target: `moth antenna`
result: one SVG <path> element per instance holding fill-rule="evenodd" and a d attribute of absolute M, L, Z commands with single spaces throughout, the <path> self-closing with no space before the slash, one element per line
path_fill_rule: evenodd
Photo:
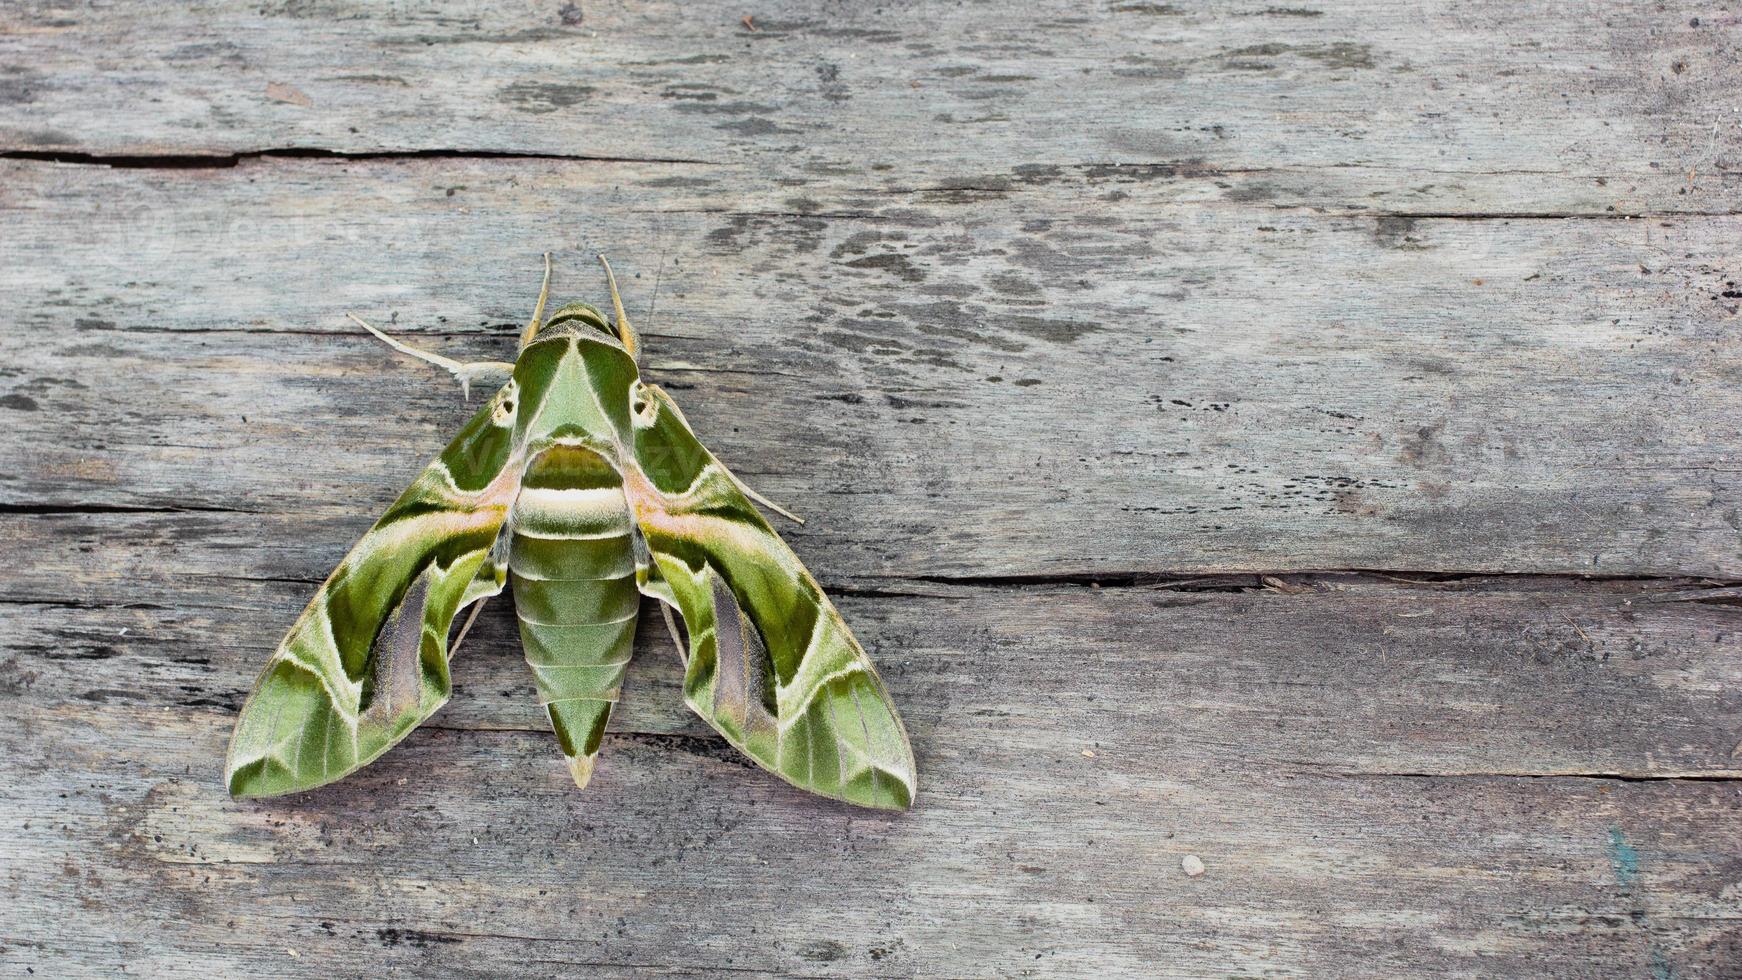
<path fill-rule="evenodd" d="M 543 253 L 544 271 L 541 289 L 532 318 L 522 335 L 520 347 L 523 348 L 531 342 L 542 325 L 544 312 L 548 297 L 552 270 L 551 253 L 547 251 Z"/>
<path fill-rule="evenodd" d="M 515 365 L 504 362 L 485 361 L 479 362 L 462 362 L 400 342 L 381 331 L 353 313 L 346 312 L 346 316 L 363 327 L 378 339 L 397 351 L 430 363 L 447 370 L 459 380 L 462 386 L 463 397 L 469 400 L 469 383 L 474 376 L 495 371 L 512 374 Z"/>
<path fill-rule="evenodd" d="M 639 364 L 639 346 L 638 339 L 627 317 L 613 272 L 606 257 L 601 253 L 598 257 L 606 274 L 619 335 L 626 349 Z"/>

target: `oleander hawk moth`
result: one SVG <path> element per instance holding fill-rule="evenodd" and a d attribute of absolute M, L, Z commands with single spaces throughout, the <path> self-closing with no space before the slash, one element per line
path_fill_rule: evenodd
<path fill-rule="evenodd" d="M 242 707 L 225 763 L 228 789 L 241 798 L 307 790 L 341 778 L 374 760 L 444 704 L 450 695 L 449 659 L 485 600 L 512 586 L 522 643 L 537 692 L 577 786 L 587 785 L 632 649 L 641 595 L 657 599 L 684 664 L 684 699 L 697 714 L 756 763 L 802 789 L 861 806 L 898 809 L 911 806 L 916 788 L 915 764 L 903 724 L 867 655 L 819 585 L 750 501 L 758 498 L 704 447 L 669 394 L 639 375 L 640 346 L 602 255 L 615 317 L 581 302 L 544 314 L 551 270 L 547 254 L 543 289 L 514 362 L 461 363 L 405 345 L 358 321 L 390 346 L 451 370 L 464 384 L 495 371 L 509 378 L 343 559 L 289 630 Z M 467 607 L 472 611 L 450 648 L 454 622 Z"/>

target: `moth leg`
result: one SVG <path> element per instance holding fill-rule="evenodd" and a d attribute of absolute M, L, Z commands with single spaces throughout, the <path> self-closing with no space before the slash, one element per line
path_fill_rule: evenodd
<path fill-rule="evenodd" d="M 802 525 L 806 523 L 803 518 L 773 502 L 762 495 L 746 484 L 743 480 L 733 473 L 721 462 L 720 467 L 738 488 L 748 497 L 765 507 L 798 524 Z"/>
<path fill-rule="evenodd" d="M 489 597 L 485 597 L 476 601 L 473 605 L 471 610 L 461 627 L 455 639 L 451 645 L 449 655 L 450 659 L 457 654 L 477 618 Z"/>
<path fill-rule="evenodd" d="M 661 600 L 656 600 L 665 622 L 667 629 L 676 649 L 681 662 L 687 667 L 688 663 L 688 657 L 687 646 L 681 634 L 670 605 Z"/>
<path fill-rule="evenodd" d="M 469 400 L 469 386 L 472 379 L 480 375 L 493 373 L 512 374 L 515 366 L 511 363 L 494 361 L 462 362 L 397 341 L 352 313 L 346 313 L 348 317 L 395 350 L 430 363 L 449 371 L 460 381 L 464 397 Z"/>
<path fill-rule="evenodd" d="M 548 298 L 551 275 L 551 252 L 543 253 L 544 268 L 543 281 L 540 294 L 531 320 L 523 332 L 520 343 L 521 349 L 530 344 L 543 322 L 543 314 Z"/>
<path fill-rule="evenodd" d="M 638 337 L 630 324 L 620 296 L 616 280 L 607 259 L 602 253 L 598 257 L 606 273 L 619 336 L 628 352 L 639 363 L 640 362 Z"/>
<path fill-rule="evenodd" d="M 715 456 L 715 461 L 723 472 L 741 492 L 756 502 L 790 520 L 801 525 L 806 523 L 803 518 L 773 502 L 753 489 L 727 467 L 724 461 Z M 687 419 L 671 397 L 656 385 L 647 385 L 662 394 L 664 403 L 672 409 L 686 428 L 690 427 Z"/>
<path fill-rule="evenodd" d="M 805 519 L 779 505 L 762 495 L 751 487 L 727 467 L 725 463 L 716 457 L 716 461 L 724 473 L 740 491 L 757 503 L 797 524 L 802 525 L 806 523 Z"/>

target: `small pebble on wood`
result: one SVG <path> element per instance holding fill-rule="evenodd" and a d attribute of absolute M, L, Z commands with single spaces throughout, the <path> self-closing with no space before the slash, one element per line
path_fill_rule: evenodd
<path fill-rule="evenodd" d="M 1197 855 L 1187 855 L 1182 859 L 1181 864 L 1182 869 L 1187 876 L 1193 878 L 1201 877 L 1205 872 L 1205 865 Z"/>

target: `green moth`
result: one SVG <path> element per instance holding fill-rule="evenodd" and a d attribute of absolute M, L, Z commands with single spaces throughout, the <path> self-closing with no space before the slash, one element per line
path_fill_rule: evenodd
<path fill-rule="evenodd" d="M 252 797 L 306 790 L 338 779 L 381 756 L 450 697 L 450 632 L 461 610 L 471 609 L 452 646 L 458 648 L 484 600 L 511 586 L 533 681 L 577 786 L 587 785 L 632 649 L 641 595 L 657 600 L 685 665 L 685 700 L 692 709 L 749 758 L 801 789 L 862 806 L 898 809 L 910 806 L 916 790 L 915 764 L 903 725 L 871 661 L 814 579 L 751 503 L 756 496 L 703 446 L 668 393 L 640 377 L 638 342 L 602 255 L 615 317 L 578 302 L 543 317 L 551 279 L 548 254 L 543 288 L 514 362 L 461 363 L 405 345 L 358 321 L 393 348 L 447 368 L 467 385 L 477 377 L 505 373 L 509 378 L 352 549 L 292 626 L 242 707 L 225 764 L 231 794 Z"/>

